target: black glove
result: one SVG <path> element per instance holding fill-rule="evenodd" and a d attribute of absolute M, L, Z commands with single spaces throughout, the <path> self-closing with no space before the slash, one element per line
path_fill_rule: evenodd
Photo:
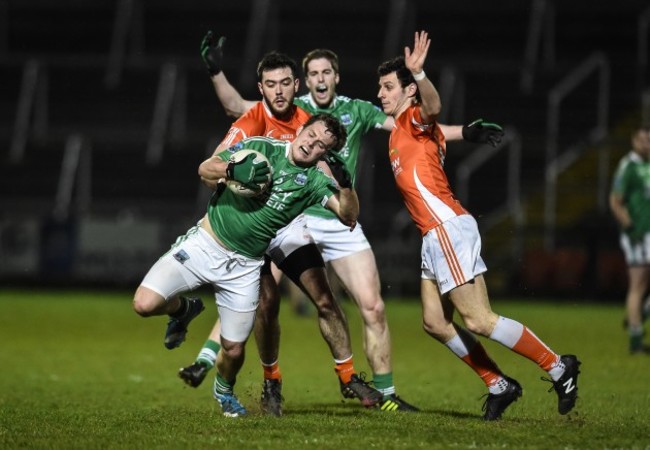
<path fill-rule="evenodd" d="M 261 189 L 259 185 L 264 183 L 269 179 L 270 168 L 266 161 L 260 161 L 256 163 L 254 160 L 256 156 L 254 153 L 250 153 L 241 160 L 237 162 L 229 161 L 226 171 L 226 175 L 227 179 L 238 181 L 244 186 L 255 191 L 260 191 Z"/>
<path fill-rule="evenodd" d="M 221 36 L 216 43 L 214 43 L 212 31 L 208 31 L 201 43 L 200 52 L 202 58 L 210 75 L 213 76 L 218 74 L 222 71 L 223 53 L 223 46 L 226 40 L 225 36 Z"/>
<path fill-rule="evenodd" d="M 501 126 L 495 123 L 486 122 L 481 119 L 477 119 L 471 123 L 463 126 L 462 131 L 463 139 L 470 142 L 479 143 L 488 143 L 494 147 L 501 142 L 504 132 Z"/>
<path fill-rule="evenodd" d="M 332 173 L 332 175 L 339 185 L 340 188 L 352 188 L 352 180 L 351 176 L 349 172 L 345 166 L 345 162 L 337 153 L 332 151 L 328 151 L 323 157 L 323 159 L 326 163 Z"/>

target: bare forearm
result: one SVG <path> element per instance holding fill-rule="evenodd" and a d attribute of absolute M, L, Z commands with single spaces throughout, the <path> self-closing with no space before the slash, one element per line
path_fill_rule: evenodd
<path fill-rule="evenodd" d="M 444 136 L 446 141 L 456 141 L 463 140 L 462 130 L 464 126 L 460 125 L 446 125 L 438 123 L 439 126 Z"/>
<path fill-rule="evenodd" d="M 432 82 L 426 76 L 425 78 L 415 82 L 417 83 L 421 98 L 420 112 L 423 120 L 427 123 L 433 122 L 439 114 L 441 110 L 441 102 L 439 94 Z"/>
<path fill-rule="evenodd" d="M 610 197 L 610 209 L 615 219 L 619 225 L 622 229 L 626 229 L 630 227 L 633 223 L 630 216 L 627 208 L 621 198 L 613 194 Z"/>
<path fill-rule="evenodd" d="M 350 188 L 345 188 L 340 190 L 339 197 L 339 210 L 338 214 L 342 223 L 349 226 L 353 226 L 357 221 L 360 209 L 358 198 L 355 190 Z"/>
<path fill-rule="evenodd" d="M 217 184 L 222 180 L 226 178 L 226 170 L 228 166 L 227 162 L 213 156 L 213 157 L 207 159 L 199 166 L 198 173 L 203 184 L 215 190 Z"/>
<path fill-rule="evenodd" d="M 240 94 L 230 83 L 223 72 L 221 72 L 211 77 L 213 87 L 227 115 L 237 118 L 244 114 L 252 106 L 248 103 L 255 103 L 244 100 Z"/>

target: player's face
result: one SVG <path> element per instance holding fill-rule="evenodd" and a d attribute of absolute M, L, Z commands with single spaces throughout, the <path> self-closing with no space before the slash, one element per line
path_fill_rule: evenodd
<path fill-rule="evenodd" d="M 293 77 L 290 67 L 285 67 L 262 72 L 262 81 L 258 83 L 258 87 L 266 103 L 269 107 L 274 115 L 280 117 L 285 116 L 290 110 L 299 87 L 299 80 Z"/>
<path fill-rule="evenodd" d="M 335 143 L 335 139 L 327 129 L 325 125 L 322 121 L 317 121 L 302 129 L 291 145 L 291 158 L 294 164 L 303 167 L 315 165 L 318 161 Z"/>
<path fill-rule="evenodd" d="M 339 76 L 333 68 L 330 61 L 325 58 L 318 58 L 310 61 L 307 65 L 307 70 L 305 82 L 314 100 L 319 107 L 324 108 L 329 107 L 332 102 L 335 95 L 336 86 L 339 81 Z"/>
<path fill-rule="evenodd" d="M 411 102 L 412 96 L 408 96 L 411 90 L 410 86 L 406 88 L 402 88 L 398 80 L 396 72 L 392 72 L 379 78 L 379 91 L 377 96 L 381 103 L 383 111 L 386 114 L 397 118 L 408 106 Z"/>

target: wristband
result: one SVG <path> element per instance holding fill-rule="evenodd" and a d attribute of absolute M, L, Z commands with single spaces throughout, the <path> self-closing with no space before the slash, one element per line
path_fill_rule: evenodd
<path fill-rule="evenodd" d="M 426 76 L 426 74 L 424 70 L 422 70 L 422 71 L 416 74 L 413 74 L 413 78 L 417 81 L 419 81 L 423 80 Z"/>

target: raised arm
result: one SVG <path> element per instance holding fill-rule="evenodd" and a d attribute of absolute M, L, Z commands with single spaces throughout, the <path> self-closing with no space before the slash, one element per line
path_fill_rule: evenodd
<path fill-rule="evenodd" d="M 427 77 L 423 69 L 424 64 L 430 45 L 427 32 L 423 31 L 415 33 L 414 43 L 412 52 L 409 47 L 405 47 L 404 51 L 405 55 L 405 67 L 410 70 L 417 84 L 420 95 L 420 114 L 424 123 L 433 123 L 436 119 L 441 110 L 441 102 L 439 94 L 433 84 Z"/>
<path fill-rule="evenodd" d="M 475 143 L 488 143 L 494 147 L 500 143 L 504 134 L 503 128 L 496 123 L 486 122 L 482 119 L 478 119 L 466 125 L 450 125 L 439 123 L 438 124 L 445 137 L 445 141 L 458 141 L 463 140 Z M 381 128 L 382 130 L 391 132 L 395 122 L 393 116 L 387 116 Z"/>
<path fill-rule="evenodd" d="M 223 71 L 223 49 L 226 38 L 222 36 L 215 42 L 212 31 L 208 31 L 201 44 L 200 53 L 208 71 L 215 91 L 227 115 L 237 118 L 242 115 L 252 107 L 257 102 L 248 100 L 242 98 L 239 92 L 230 84 Z"/>

